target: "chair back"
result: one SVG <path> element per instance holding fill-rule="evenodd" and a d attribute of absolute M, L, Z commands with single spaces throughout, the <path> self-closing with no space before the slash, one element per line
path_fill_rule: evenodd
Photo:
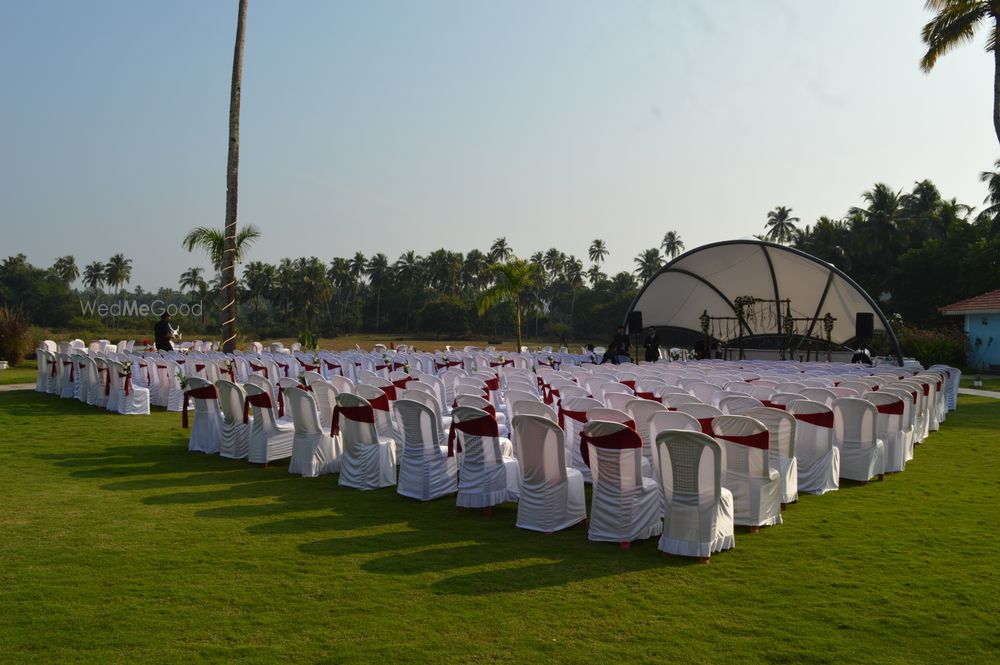
<path fill-rule="evenodd" d="M 840 398 L 835 400 L 832 409 L 834 416 L 834 437 L 837 445 L 852 444 L 862 448 L 866 448 L 876 445 L 878 419 L 878 411 L 876 406 L 867 400 L 856 398 Z"/>
<path fill-rule="evenodd" d="M 231 381 L 219 379 L 215 384 L 219 395 L 219 403 L 223 416 L 224 420 L 227 425 L 232 425 L 242 421 L 244 406 L 246 395 L 243 389 Z"/>
<path fill-rule="evenodd" d="M 584 435 L 588 453 L 587 457 L 591 471 L 595 491 L 609 491 L 613 493 L 627 493 L 642 485 L 642 441 L 637 433 L 621 423 L 593 419 L 584 426 Z"/>
<path fill-rule="evenodd" d="M 719 407 L 723 414 L 741 414 L 746 415 L 746 412 L 756 409 L 765 407 L 761 401 L 746 395 L 724 397 L 721 401 L 720 399 Z"/>
<path fill-rule="evenodd" d="M 566 455 L 563 430 L 557 424 L 542 416 L 528 415 L 518 415 L 513 418 L 512 423 L 514 434 L 515 455 L 519 462 L 524 482 L 529 485 L 555 487 L 567 482 Z"/>
<path fill-rule="evenodd" d="M 309 435 L 319 433 L 325 430 L 320 424 L 316 401 L 312 392 L 301 389 L 296 381 L 294 386 L 282 388 L 286 409 L 291 415 L 295 433 Z"/>
<path fill-rule="evenodd" d="M 421 457 L 433 454 L 440 454 L 440 448 L 441 434 L 439 430 L 441 420 L 437 414 L 427 405 L 415 400 L 400 398 L 393 403 L 393 409 L 402 431 L 404 455 Z"/>

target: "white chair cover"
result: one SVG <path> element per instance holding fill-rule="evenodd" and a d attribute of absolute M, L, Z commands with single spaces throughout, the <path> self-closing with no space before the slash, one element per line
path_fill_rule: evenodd
<path fill-rule="evenodd" d="M 211 387 L 216 397 L 204 398 L 191 395 L 190 400 L 194 405 L 194 411 L 188 450 L 212 454 L 219 453 L 223 423 L 223 419 L 217 399 L 217 390 L 209 381 L 195 377 L 187 379 L 187 386 L 185 392 L 197 391 Z"/>
<path fill-rule="evenodd" d="M 432 500 L 458 491 L 458 473 L 457 458 L 448 456 L 448 446 L 441 443 L 440 418 L 430 406 L 417 401 L 403 398 L 397 400 L 393 406 L 396 416 L 396 421 L 400 423 L 404 439 L 403 452 L 401 456 L 397 492 L 401 495 L 424 501 Z"/>
<path fill-rule="evenodd" d="M 770 438 L 768 429 L 763 423 L 747 416 L 733 415 L 721 415 L 712 421 L 713 436 L 725 450 L 726 466 L 723 477 L 723 485 L 732 492 L 734 503 L 734 524 L 756 527 L 781 524 L 781 485 L 778 471 L 770 467 Z"/>
<path fill-rule="evenodd" d="M 840 477 L 865 482 L 884 473 L 884 444 L 877 436 L 878 413 L 874 404 L 860 398 L 839 398 L 833 403 L 834 423 L 834 442 L 841 452 L 841 462 Z"/>
<path fill-rule="evenodd" d="M 339 469 L 340 452 L 327 430 L 320 426 L 315 399 L 311 393 L 297 387 L 283 388 L 285 407 L 292 417 L 294 432 L 291 459 L 289 465 L 289 473 L 302 475 L 304 477 L 314 477 L 335 472 Z"/>
<path fill-rule="evenodd" d="M 517 521 L 517 527 L 549 533 L 569 527 L 586 519 L 586 509 L 583 476 L 577 469 L 567 468 L 563 432 L 558 425 L 541 416 L 519 415 L 513 419 L 516 447 L 516 456 L 521 464 L 522 476 Z"/>
<path fill-rule="evenodd" d="M 123 415 L 148 415 L 150 410 L 148 389 L 132 385 L 131 379 L 127 382 L 124 366 L 116 361 L 109 361 L 108 365 L 111 378 L 111 388 L 117 412 Z"/>
<path fill-rule="evenodd" d="M 243 422 L 243 417 L 246 395 L 243 389 L 235 383 L 225 380 L 220 380 L 215 383 L 219 394 L 219 402 L 223 417 L 223 424 L 219 454 L 223 457 L 231 459 L 243 459 L 248 457 L 250 436 L 253 418 L 249 416 L 247 424 Z"/>
<path fill-rule="evenodd" d="M 901 397 L 885 390 L 865 393 L 862 398 L 874 404 L 878 412 L 877 419 L 877 437 L 883 441 L 885 458 L 884 467 L 884 472 L 889 473 L 902 472 L 905 467 L 907 451 L 906 439 L 904 429 L 904 419 L 907 415 L 907 408 L 910 404 L 909 397 L 905 401 Z"/>
<path fill-rule="evenodd" d="M 798 491 L 807 493 L 820 494 L 839 489 L 840 467 L 841 458 L 840 451 L 833 443 L 833 412 L 823 403 L 802 399 L 787 404 L 787 410 L 796 420 L 794 449 L 798 470 Z"/>
<path fill-rule="evenodd" d="M 460 446 L 462 454 L 459 471 L 458 494 L 456 498 L 456 506 L 468 508 L 484 508 L 508 501 L 518 501 L 520 473 L 518 461 L 511 456 L 504 456 L 499 437 L 468 434 L 459 430 L 457 424 L 491 417 L 489 413 L 476 408 L 460 406 L 452 411 L 452 433 Z"/>
<path fill-rule="evenodd" d="M 337 396 L 337 414 L 343 449 L 340 465 L 339 485 L 364 490 L 388 487 L 396 484 L 396 447 L 394 438 L 380 434 L 376 427 L 377 410 L 373 408 L 369 401 L 357 395 L 343 393 Z M 354 410 L 367 412 L 373 422 L 368 422 L 352 414 Z"/>
<path fill-rule="evenodd" d="M 626 543 L 659 535 L 662 530 L 661 494 L 656 480 L 643 476 L 643 443 L 638 434 L 623 424 L 604 421 L 589 421 L 584 428 L 593 480 L 589 533 L 589 540 Z"/>
<path fill-rule="evenodd" d="M 660 433 L 657 437 L 665 511 L 663 531 L 658 544 L 659 549 L 670 554 L 707 559 L 713 553 L 735 547 L 732 492 L 722 486 L 722 457 L 720 445 L 712 438 L 700 432 L 668 430 Z"/>
<path fill-rule="evenodd" d="M 246 399 L 258 402 L 252 406 L 253 414 L 248 449 L 248 461 L 257 464 L 267 464 L 275 460 L 287 458 L 292 455 L 294 427 L 291 423 L 277 423 L 273 393 L 267 388 L 249 382 L 244 385 Z"/>
<path fill-rule="evenodd" d="M 770 442 L 769 455 L 771 468 L 777 470 L 781 485 L 781 504 L 787 504 L 798 500 L 798 466 L 794 448 L 796 433 L 796 421 L 794 416 L 786 411 L 765 407 L 759 407 L 741 413 L 759 421 L 767 427 L 770 434 Z"/>

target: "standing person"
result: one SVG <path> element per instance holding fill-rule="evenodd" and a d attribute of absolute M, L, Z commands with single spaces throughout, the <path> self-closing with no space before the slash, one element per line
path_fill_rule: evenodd
<path fill-rule="evenodd" d="M 155 324 L 154 329 L 155 344 L 158 351 L 172 351 L 173 349 L 171 342 L 173 338 L 169 323 L 170 317 L 170 313 L 164 312 L 161 316 L 160 321 Z"/>
<path fill-rule="evenodd" d="M 623 325 L 619 325 L 613 338 L 611 347 L 614 348 L 616 356 L 623 356 L 627 359 L 622 362 L 630 362 L 631 360 L 629 353 L 630 349 L 630 345 L 629 338 L 625 331 L 625 327 Z"/>
<path fill-rule="evenodd" d="M 655 327 L 650 326 L 644 341 L 644 359 L 648 362 L 654 362 L 660 358 L 659 354 L 660 342 Z"/>

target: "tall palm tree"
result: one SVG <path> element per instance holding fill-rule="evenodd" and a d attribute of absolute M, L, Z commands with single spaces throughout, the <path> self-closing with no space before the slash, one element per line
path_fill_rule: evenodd
<path fill-rule="evenodd" d="M 587 276 L 592 288 L 596 286 L 607 279 L 607 275 L 601 271 L 598 264 L 593 263 L 587 271 Z"/>
<path fill-rule="evenodd" d="M 649 281 L 663 265 L 663 260 L 659 248 L 654 247 L 645 250 L 638 256 L 634 260 L 637 265 L 635 272 L 642 283 Z"/>
<path fill-rule="evenodd" d="M 855 224 L 854 232 L 861 231 L 861 235 L 868 239 L 871 245 L 872 253 L 883 255 L 891 250 L 894 245 L 894 239 L 898 226 L 898 220 L 900 213 L 900 193 L 893 190 L 887 185 L 883 183 L 877 183 L 872 190 L 866 191 L 862 194 L 862 198 L 867 204 L 866 208 L 853 207 L 849 210 L 849 214 L 858 215 L 862 223 L 859 228 Z"/>
<path fill-rule="evenodd" d="M 996 171 L 985 171 L 980 173 L 980 180 L 987 184 L 989 193 L 983 202 L 988 205 L 979 214 L 976 219 L 977 223 L 984 223 L 995 229 L 997 225 L 997 220 L 1000 219 L 1000 160 L 997 160 L 995 164 Z"/>
<path fill-rule="evenodd" d="M 609 253 L 605 241 L 598 239 L 594 239 L 590 245 L 588 252 L 588 256 L 592 263 L 599 266 L 605 259 Z"/>
<path fill-rule="evenodd" d="M 200 267 L 191 267 L 180 275 L 179 286 L 182 291 L 187 291 L 193 295 L 199 291 L 201 283 L 205 281 L 202 276 L 204 269 Z"/>
<path fill-rule="evenodd" d="M 273 286 L 275 274 L 274 266 L 260 261 L 252 261 L 245 267 L 243 279 L 249 298 L 253 302 L 254 310 L 254 320 L 259 321 L 259 300 L 270 292 Z"/>
<path fill-rule="evenodd" d="M 502 302 L 510 302 L 514 305 L 515 321 L 516 350 L 520 351 L 521 347 L 522 297 L 525 291 L 530 288 L 536 282 L 538 270 L 536 266 L 521 259 L 514 258 L 505 263 L 498 263 L 493 265 L 494 284 L 481 295 L 478 301 L 478 309 L 480 316 L 484 315 L 487 311 L 495 305 Z"/>
<path fill-rule="evenodd" d="M 478 291 L 485 287 L 489 277 L 489 269 L 491 264 L 488 255 L 477 249 L 472 249 L 465 255 L 462 271 L 462 280 L 466 288 L 470 288 Z"/>
<path fill-rule="evenodd" d="M 80 272 L 72 255 L 68 255 L 63 257 L 58 258 L 51 269 L 68 285 L 74 281 L 80 276 Z"/>
<path fill-rule="evenodd" d="M 994 61 L 994 88 L 993 121 L 996 136 L 1000 142 L 1000 49 L 995 48 L 1000 34 L 1000 4 L 994 0 L 926 0 L 925 6 L 929 10 L 938 12 L 936 16 L 923 27 L 921 36 L 928 48 L 920 62 L 921 69 L 925 72 L 931 72 L 938 58 L 957 46 L 972 39 L 980 25 L 989 21 L 986 50 L 993 53 Z"/>
<path fill-rule="evenodd" d="M 388 259 L 385 254 L 380 252 L 375 254 L 369 259 L 366 270 L 371 286 L 376 292 L 377 299 L 376 306 L 376 313 L 375 332 L 379 333 L 380 317 L 380 310 L 381 292 L 386 280 L 390 275 Z"/>
<path fill-rule="evenodd" d="M 247 0 L 239 0 L 238 19 L 234 51 L 231 85 L 229 129 L 229 145 L 227 165 L 227 181 L 226 214 L 223 262 L 221 262 L 224 294 L 223 317 L 223 352 L 230 353 L 235 350 L 236 337 L 237 291 L 236 265 L 238 261 L 237 221 L 240 108 L 247 5 Z"/>
<path fill-rule="evenodd" d="M 768 212 L 765 228 L 768 229 L 764 237 L 768 240 L 780 244 L 784 244 L 792 242 L 795 238 L 797 234 L 797 229 L 795 225 L 801 219 L 791 215 L 792 209 L 784 206 L 778 206 L 773 210 Z"/>
<path fill-rule="evenodd" d="M 407 303 L 404 321 L 404 332 L 408 332 L 408 326 L 411 312 L 412 298 L 415 288 L 422 276 L 423 272 L 422 260 L 414 250 L 408 250 L 398 258 L 394 265 L 396 279 L 405 289 L 407 296 Z"/>
<path fill-rule="evenodd" d="M 84 286 L 98 292 L 105 281 L 105 265 L 99 261 L 94 261 L 87 265 L 84 270 L 83 277 L 83 282 Z"/>
<path fill-rule="evenodd" d="M 673 230 L 667 232 L 662 240 L 661 247 L 666 257 L 670 260 L 674 259 L 684 251 L 685 246 L 678 232 Z"/>
<path fill-rule="evenodd" d="M 187 234 L 182 241 L 182 247 L 192 252 L 196 249 L 201 249 L 207 254 L 215 271 L 224 274 L 224 265 L 226 254 L 225 249 L 226 239 L 225 232 L 218 229 L 203 227 L 196 227 Z M 235 238 L 235 263 L 240 263 L 249 249 L 261 235 L 261 231 L 254 224 L 248 224 L 238 231 Z"/>
<path fill-rule="evenodd" d="M 513 251 L 509 246 L 505 237 L 499 237 L 493 241 L 489 250 L 488 255 L 491 263 L 502 263 L 510 260 L 513 256 Z"/>
<path fill-rule="evenodd" d="M 105 267 L 104 281 L 110 286 L 117 289 L 117 293 L 120 294 L 121 287 L 130 282 L 132 267 L 132 260 L 125 258 L 124 254 L 119 253 L 111 257 Z"/>

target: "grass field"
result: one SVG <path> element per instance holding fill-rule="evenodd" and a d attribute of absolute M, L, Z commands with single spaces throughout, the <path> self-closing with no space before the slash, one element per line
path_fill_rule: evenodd
<path fill-rule="evenodd" d="M 0 385 L 10 385 L 26 383 L 35 383 L 37 379 L 37 362 L 34 360 L 26 360 L 21 362 L 15 367 L 4 370 L 0 370 Z"/>
<path fill-rule="evenodd" d="M 982 386 L 980 389 L 1000 392 L 1000 377 L 994 376 L 981 376 L 982 382 Z M 974 375 L 963 374 L 960 380 L 960 386 L 963 388 L 973 388 Z"/>
<path fill-rule="evenodd" d="M 865 486 L 851 484 L 823 497 L 805 496 L 784 514 L 786 522 L 753 535 L 738 527 L 736 549 L 714 556 L 708 566 L 658 556 L 654 540 L 628 549 L 588 542 L 583 527 L 548 536 L 514 528 L 516 505 L 505 505 L 491 517 L 455 508 L 453 498 L 424 504 L 401 498 L 391 489 L 366 493 L 337 487 L 335 476 L 307 479 L 290 476 L 283 465 L 266 468 L 189 452 L 178 414 L 159 411 L 148 417 L 125 417 L 33 392 L 1 393 L 3 519 L 0 538 L 0 662 L 367 662 L 458 663 L 601 662 L 922 663 L 995 661 L 1000 653 L 1000 601 L 997 596 L 995 506 L 1000 400 L 964 397 L 942 429 L 921 446 L 905 472 Z"/>

